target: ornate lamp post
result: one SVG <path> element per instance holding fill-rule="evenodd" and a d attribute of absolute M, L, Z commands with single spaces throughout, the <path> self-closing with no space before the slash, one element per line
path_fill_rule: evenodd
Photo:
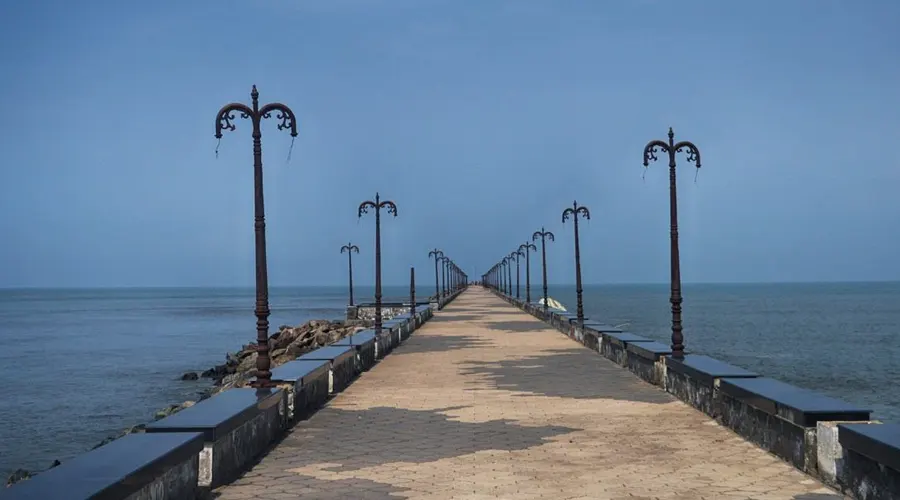
<path fill-rule="evenodd" d="M 353 252 L 359 253 L 359 248 L 355 245 L 348 243 L 340 248 L 341 253 L 347 252 L 348 256 L 349 282 L 349 305 L 352 306 L 354 305 L 353 294 L 353 285 L 352 262 L 352 256 Z"/>
<path fill-rule="evenodd" d="M 525 250 L 526 262 L 526 303 L 531 303 L 530 286 L 530 254 L 529 249 L 537 250 L 535 244 L 528 242 L 520 245 L 518 250 L 520 254 L 523 249 Z"/>
<path fill-rule="evenodd" d="M 360 204 L 358 210 L 358 217 L 361 218 L 363 214 L 367 214 L 370 207 L 375 210 L 376 227 L 375 234 L 375 329 L 377 334 L 380 335 L 382 330 L 381 279 L 381 252 L 380 229 L 380 213 L 381 209 L 386 209 L 388 214 L 397 215 L 397 208 L 394 202 L 389 200 L 381 201 L 378 193 L 376 193 L 375 201 L 365 201 Z"/>
<path fill-rule="evenodd" d="M 442 286 L 442 297 L 446 297 L 448 292 L 447 271 L 447 264 L 450 260 L 448 256 L 444 256 L 440 258 L 441 262 Z"/>
<path fill-rule="evenodd" d="M 512 253 L 503 258 L 506 263 L 507 275 L 508 291 L 508 295 L 511 296 L 512 294 L 512 276 L 511 272 L 512 268 L 512 263 L 515 259 L 515 252 Z"/>
<path fill-rule="evenodd" d="M 298 136 L 294 112 L 282 103 L 270 103 L 259 107 L 259 94 L 254 84 L 251 91 L 251 107 L 241 103 L 230 103 L 221 108 L 217 114 L 215 125 L 215 138 L 221 139 L 223 130 L 232 131 L 236 129 L 234 122 L 236 112 L 243 118 L 251 120 L 252 130 L 254 165 L 254 209 L 256 294 L 255 313 L 257 320 L 257 336 L 256 347 L 257 351 L 256 376 L 251 386 L 260 389 L 272 388 L 271 375 L 271 362 L 268 341 L 268 318 L 270 314 L 268 295 L 268 287 L 262 162 L 261 139 L 261 120 L 270 118 L 273 112 L 280 122 L 277 126 L 278 130 L 290 130 L 292 138 Z"/>
<path fill-rule="evenodd" d="M 520 299 L 520 262 L 519 257 L 525 255 L 521 252 L 521 248 L 516 250 L 510 256 L 515 260 L 516 264 L 516 299 Z"/>
<path fill-rule="evenodd" d="M 544 306 L 545 312 L 548 307 L 548 296 L 547 275 L 546 252 L 546 243 L 548 238 L 551 241 L 555 241 L 554 233 L 547 231 L 543 228 L 533 234 L 532 241 L 536 241 L 539 237 L 542 242 L 542 269 Z"/>
<path fill-rule="evenodd" d="M 428 252 L 428 257 L 434 259 L 435 271 L 435 284 L 436 290 L 435 299 L 438 300 L 440 299 L 440 283 L 438 269 L 438 262 L 440 258 L 444 255 L 442 251 L 436 248 Z"/>
<path fill-rule="evenodd" d="M 657 161 L 656 154 L 658 150 L 668 155 L 669 163 L 670 221 L 670 243 L 671 293 L 670 298 L 672 317 L 672 329 L 671 342 L 672 356 L 678 358 L 684 358 L 684 343 L 681 313 L 683 300 L 681 292 L 680 262 L 678 238 L 676 181 L 676 152 L 685 152 L 688 163 L 694 163 L 699 170 L 701 166 L 700 152 L 694 144 L 688 141 L 674 142 L 674 132 L 670 126 L 668 133 L 668 142 L 657 140 L 650 141 L 644 148 L 643 157 L 643 165 L 648 168 L 650 160 Z"/>
<path fill-rule="evenodd" d="M 506 294 L 506 269 L 505 271 L 506 260 L 502 258 L 499 264 L 500 290 L 502 294 Z"/>
<path fill-rule="evenodd" d="M 577 319 L 579 323 L 583 324 L 584 318 L 583 310 L 581 272 L 580 261 L 580 251 L 578 223 L 578 216 L 580 215 L 586 219 L 590 220 L 590 214 L 587 207 L 579 206 L 575 200 L 572 208 L 567 208 L 562 215 L 562 220 L 563 224 L 571 215 L 574 223 L 575 245 L 576 284 L 577 304 Z"/>

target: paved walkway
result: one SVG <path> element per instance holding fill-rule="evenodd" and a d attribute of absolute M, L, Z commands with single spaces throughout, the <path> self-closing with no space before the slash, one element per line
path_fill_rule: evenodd
<path fill-rule="evenodd" d="M 221 500 L 278 499 L 539 499 L 677 499 L 681 500 L 776 499 L 829 500 L 843 498 L 785 463 L 750 444 L 693 409 L 481 289 L 467 291 L 407 341 L 307 421 L 299 423 L 259 464 L 237 481 L 214 492 Z"/>

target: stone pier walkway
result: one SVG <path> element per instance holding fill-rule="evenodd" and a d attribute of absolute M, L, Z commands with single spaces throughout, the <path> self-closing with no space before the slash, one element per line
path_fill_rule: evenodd
<path fill-rule="evenodd" d="M 280 499 L 550 499 L 677 499 L 681 500 L 776 499 L 828 500 L 844 498 L 746 441 L 686 405 L 481 289 L 470 289 L 380 363 L 308 420 L 297 424 L 279 444 L 241 479 L 214 492 L 219 500 Z"/>

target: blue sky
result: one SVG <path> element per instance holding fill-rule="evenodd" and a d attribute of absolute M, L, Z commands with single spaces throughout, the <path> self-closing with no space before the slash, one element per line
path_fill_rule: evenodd
<path fill-rule="evenodd" d="M 642 147 L 674 126 L 677 138 L 696 142 L 704 158 L 698 177 L 681 156 L 678 185 L 684 282 L 900 280 L 900 221 L 898 143 L 900 135 L 900 3 L 889 1 L 539 1 L 327 0 L 92 2 L 31 0 L 0 3 L 0 90 L 6 109 L 0 116 L 0 286 L 225 286 L 253 284 L 252 157 L 249 123 L 224 137 L 215 159 L 214 114 L 228 101 L 248 102 L 251 84 L 259 86 L 262 102 L 281 101 L 294 108 L 300 131 L 288 163 L 290 137 L 266 122 L 263 137 L 270 276 L 272 285 L 344 284 L 346 259 L 338 249 L 349 240 L 360 246 L 356 282 L 372 282 L 374 218 L 356 219 L 356 207 L 377 192 L 397 203 L 400 216 L 383 223 L 384 281 L 404 285 L 410 265 L 430 277 L 429 248 L 440 247 L 474 278 L 544 225 L 558 236 L 548 253 L 551 282 L 574 282 L 572 227 L 560 223 L 560 213 L 576 199 L 589 207 L 594 218 L 580 232 L 585 283 L 656 283 L 668 280 L 668 177 L 664 162 L 653 163 L 643 179 Z"/>

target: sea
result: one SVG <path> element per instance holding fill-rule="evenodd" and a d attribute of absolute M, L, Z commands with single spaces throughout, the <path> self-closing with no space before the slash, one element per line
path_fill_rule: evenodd
<path fill-rule="evenodd" d="M 152 289 L 56 289 L 0 290 L 0 474 L 19 468 L 38 470 L 86 451 L 105 438 L 131 426 L 151 420 L 157 409 L 194 398 L 210 384 L 209 380 L 180 381 L 182 373 L 203 370 L 225 361 L 225 354 L 255 340 L 254 293 L 253 288 L 160 288 Z M 705 354 L 769 376 L 871 408 L 878 419 L 900 421 L 900 335 L 900 283 L 845 283 L 837 284 L 772 284 L 684 285 L 684 340 L 689 352 Z M 665 285 L 585 285 L 583 299 L 586 316 L 669 344 L 670 333 L 669 286 Z M 271 288 L 271 333 L 281 324 L 298 325 L 312 319 L 339 319 L 345 315 L 346 287 Z M 549 294 L 574 312 L 576 303 L 574 285 L 550 285 Z M 406 286 L 384 287 L 385 301 L 402 300 L 407 294 Z M 372 301 L 372 288 L 356 287 L 356 302 Z M 539 299 L 539 286 L 532 285 L 532 300 Z M 519 294 L 526 295 L 523 282 Z"/>

